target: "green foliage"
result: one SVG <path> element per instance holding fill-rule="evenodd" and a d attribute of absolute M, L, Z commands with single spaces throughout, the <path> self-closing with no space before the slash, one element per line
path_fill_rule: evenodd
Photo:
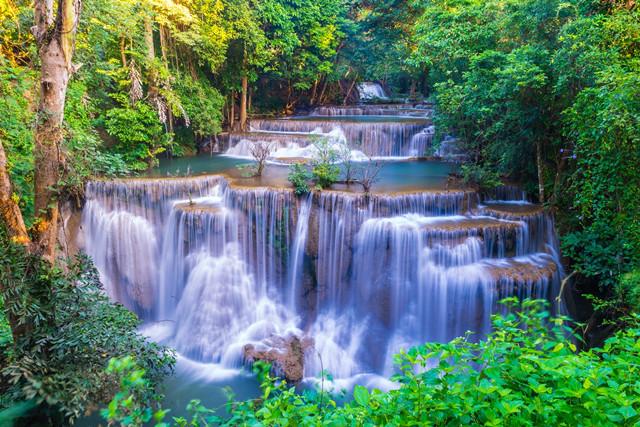
<path fill-rule="evenodd" d="M 579 220 L 577 230 L 563 237 L 563 249 L 574 261 L 576 269 L 587 276 L 595 276 L 604 284 L 615 284 L 620 275 L 640 267 L 640 225 L 637 220 L 640 216 L 640 176 L 636 170 L 640 160 L 640 66 L 634 62 L 631 69 L 614 65 L 599 73 L 598 87 L 584 89 L 578 96 L 575 103 L 566 113 L 568 134 L 575 141 L 576 169 L 571 179 L 574 197 L 570 212 Z"/>
<path fill-rule="evenodd" d="M 200 80 L 194 80 L 184 74 L 177 79 L 176 90 L 180 97 L 183 106 L 190 121 L 190 126 L 196 137 L 201 138 L 217 134 L 221 132 L 223 119 L 222 114 L 222 108 L 224 104 L 224 99 L 217 89 Z"/>
<path fill-rule="evenodd" d="M 89 97 L 86 84 L 80 79 L 69 84 L 65 106 L 65 135 L 64 146 L 66 162 L 62 185 L 66 193 L 82 194 L 84 185 L 87 180 L 98 175 L 110 177 L 125 175 L 129 173 L 128 167 L 122 155 L 105 151 L 102 147 L 102 142 L 93 126 L 97 115 L 97 108 L 94 101 Z"/>
<path fill-rule="evenodd" d="M 310 180 L 315 184 L 316 189 L 320 190 L 329 187 L 339 180 L 341 172 L 340 168 L 337 163 L 339 154 L 332 145 L 329 139 L 325 138 L 319 138 L 313 142 L 314 148 L 314 155 L 310 165 L 295 163 L 291 165 L 288 176 L 288 181 L 294 186 L 296 195 L 301 195 L 310 192 Z"/>
<path fill-rule="evenodd" d="M 482 189 L 491 189 L 501 185 L 502 182 L 499 174 L 494 170 L 489 169 L 485 165 L 471 164 L 465 164 L 461 166 L 461 173 L 465 184 L 473 184 L 477 185 Z"/>
<path fill-rule="evenodd" d="M 0 112 L 0 141 L 3 145 L 7 154 L 9 174 L 13 185 L 13 189 L 19 201 L 19 205 L 28 218 L 33 214 L 33 135 L 32 126 L 34 118 L 33 108 L 35 80 L 34 73 L 24 67 L 12 66 L 4 57 L 0 55 Z"/>
<path fill-rule="evenodd" d="M 138 367 L 131 356 L 119 359 L 115 358 L 110 359 L 106 372 L 120 378 L 120 391 L 116 393 L 106 409 L 101 410 L 101 415 L 109 422 L 116 421 L 125 426 L 136 426 L 148 423 L 152 420 L 160 421 L 168 411 L 159 410 L 155 415 L 152 409 L 156 404 L 155 399 L 160 398 L 154 392 L 153 386 L 145 376 L 146 371 Z"/>
<path fill-rule="evenodd" d="M 4 304 L 2 299 L 0 296 L 0 348 L 6 348 L 11 345 L 13 340 L 10 326 L 8 320 L 4 314 Z"/>
<path fill-rule="evenodd" d="M 315 181 L 317 186 L 321 188 L 325 188 L 329 187 L 333 184 L 338 181 L 340 174 L 340 170 L 338 166 L 334 164 L 328 163 L 318 163 L 313 166 L 312 173 L 313 178 Z"/>
<path fill-rule="evenodd" d="M 136 332 L 139 321 L 135 315 L 120 305 L 112 304 L 102 289 L 97 272 L 86 256 L 80 256 L 68 264 L 64 271 L 52 267 L 40 258 L 27 253 L 23 247 L 10 244 L 4 232 L 0 236 L 0 279 L 3 284 L 4 312 L 27 329 L 7 354 L 7 348 L 2 349 L 8 357 L 1 372 L 3 381 L 11 385 L 6 395 L 14 401 L 32 400 L 43 408 L 47 408 L 57 422 L 75 419 L 88 409 L 106 400 L 117 386 L 114 376 L 104 371 L 110 358 L 131 355 L 144 367 L 152 384 L 157 384 L 172 368 L 175 359 L 168 349 L 148 341 Z"/>
<path fill-rule="evenodd" d="M 320 138 L 313 142 L 313 144 L 315 149 L 312 161 L 312 168 L 311 173 L 316 185 L 321 189 L 329 187 L 339 180 L 341 170 L 337 164 L 339 153 L 334 147 L 329 138 Z"/>
<path fill-rule="evenodd" d="M 156 155 L 165 151 L 170 144 L 170 137 L 165 133 L 162 125 L 158 119 L 157 113 L 147 104 L 140 101 L 131 106 L 124 101 L 121 107 L 109 110 L 106 114 L 105 127 L 108 133 L 118 139 L 117 149 L 133 170 L 142 171 L 155 165 L 157 161 Z"/>
<path fill-rule="evenodd" d="M 608 339 L 602 348 L 578 352 L 566 318 L 551 317 L 543 301 L 507 299 L 502 302 L 507 306 L 506 313 L 495 315 L 493 319 L 494 330 L 482 341 L 474 341 L 471 336 L 461 337 L 447 343 L 429 343 L 398 354 L 395 358 L 399 371 L 393 378 L 400 387 L 387 392 L 355 386 L 351 401 L 339 406 L 333 396 L 320 389 L 301 392 L 270 375 L 268 367 L 258 367 L 261 383 L 262 394 L 258 399 L 242 402 L 230 401 L 227 407 L 230 415 L 224 420 L 201 407 L 198 412 L 208 417 L 194 418 L 190 424 L 181 418 L 177 425 L 258 425 L 307 426 L 391 425 L 395 426 L 448 425 L 532 426 L 541 425 L 636 425 L 640 420 L 640 392 L 636 380 L 640 368 L 637 363 L 640 353 L 640 318 L 636 315 L 630 328 Z M 158 422 L 163 422 L 166 411 L 157 411 Z"/>
<path fill-rule="evenodd" d="M 491 187 L 502 177 L 521 182 L 525 188 L 544 188 L 547 202 L 554 209 L 563 234 L 562 247 L 577 272 L 603 285 L 616 285 L 622 275 L 640 267 L 640 229 L 636 220 L 640 215 L 640 176 L 637 172 L 640 150 L 640 105 L 639 101 L 640 11 L 617 4 L 604 7 L 602 2 L 543 0 L 508 1 L 439 0 L 420 3 L 423 12 L 414 25 L 413 39 L 415 46 L 409 61 L 416 67 L 425 67 L 437 106 L 436 125 L 440 133 L 451 133 L 459 137 L 470 156 L 469 163 L 462 168 L 465 180 Z"/>
<path fill-rule="evenodd" d="M 309 171 L 306 165 L 299 163 L 295 163 L 290 166 L 288 177 L 288 180 L 294 187 L 296 195 L 300 196 L 309 192 L 310 190 L 309 186 L 309 182 L 313 177 Z"/>

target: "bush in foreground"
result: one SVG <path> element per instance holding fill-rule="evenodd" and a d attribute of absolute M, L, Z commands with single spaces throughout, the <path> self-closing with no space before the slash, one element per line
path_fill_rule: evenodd
<path fill-rule="evenodd" d="M 149 386 L 142 369 L 138 369 L 132 358 L 111 361 L 110 371 L 122 375 L 121 390 L 102 415 L 111 422 L 126 425 L 138 425 L 154 420 L 159 427 L 174 424 L 181 426 L 245 425 L 310 426 L 383 426 L 470 425 L 510 426 L 559 425 L 573 426 L 612 425 L 638 425 L 640 419 L 640 317 L 632 317 L 634 326 L 611 337 L 602 348 L 579 352 L 574 344 L 574 338 L 565 318 L 551 317 L 542 301 L 507 299 L 508 313 L 495 315 L 493 319 L 494 331 L 482 341 L 473 342 L 469 336 L 457 338 L 447 344 L 429 343 L 398 354 L 396 360 L 400 373 L 392 378 L 399 383 L 399 389 L 386 392 L 356 386 L 350 402 L 339 407 L 333 395 L 317 390 L 308 390 L 301 393 L 268 373 L 268 369 L 260 365 L 256 367 L 262 382 L 262 395 L 257 399 L 241 402 L 230 401 L 227 406 L 228 415 L 224 418 L 194 401 L 188 407 L 193 419 L 175 418 L 168 422 L 168 410 L 151 411 L 148 400 L 139 398 Z"/>
<path fill-rule="evenodd" d="M 118 378 L 105 371 L 110 358 L 132 355 L 144 369 L 151 384 L 157 384 L 171 371 L 174 361 L 173 353 L 165 347 L 149 342 L 137 332 L 139 318 L 122 306 L 111 303 L 102 289 L 96 269 L 86 256 L 80 256 L 68 263 L 64 270 L 51 266 L 40 258 L 27 253 L 22 246 L 10 244 L 0 229 L 0 278 L 3 290 L 4 312 L 30 330 L 16 342 L 0 311 L 0 358 L 2 365 L 0 372 L 0 425 L 9 425 L 18 418 L 29 418 L 28 425 L 46 424 L 59 425 L 71 422 L 87 411 L 95 409 L 109 400 L 118 387 Z M 154 387 L 150 385 L 148 393 L 153 394 Z"/>

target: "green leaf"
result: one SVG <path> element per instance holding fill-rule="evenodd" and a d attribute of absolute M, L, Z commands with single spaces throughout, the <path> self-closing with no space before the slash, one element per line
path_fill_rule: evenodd
<path fill-rule="evenodd" d="M 618 409 L 618 410 L 622 416 L 626 419 L 632 418 L 633 417 L 637 415 L 637 411 L 631 406 L 625 406 Z"/>
<path fill-rule="evenodd" d="M 368 405 L 370 396 L 369 395 L 369 391 L 364 387 L 360 385 L 356 385 L 354 388 L 354 392 L 353 393 L 354 399 L 358 404 L 362 406 L 366 406 Z"/>

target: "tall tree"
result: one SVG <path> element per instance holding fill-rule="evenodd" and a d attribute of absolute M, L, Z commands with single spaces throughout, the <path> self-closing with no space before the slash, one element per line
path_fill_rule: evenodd
<path fill-rule="evenodd" d="M 62 160 L 61 145 L 63 138 L 62 128 L 65 100 L 69 79 L 76 67 L 71 63 L 75 46 L 75 37 L 80 14 L 81 0 L 58 0 L 57 4 L 50 0 L 36 0 L 34 4 L 35 24 L 32 29 L 35 37 L 41 63 L 40 90 L 40 99 L 37 114 L 34 151 L 35 163 L 35 216 L 33 240 L 35 250 L 50 262 L 54 261 L 58 217 L 57 186 L 60 176 L 59 168 Z"/>
<path fill-rule="evenodd" d="M 34 141 L 35 172 L 34 179 L 35 217 L 30 239 L 25 226 L 25 222 L 14 195 L 8 171 L 7 158 L 2 143 L 0 143 L 0 218 L 12 242 L 25 245 L 32 254 L 39 256 L 51 264 L 55 263 L 55 248 L 57 237 L 58 207 L 58 190 L 62 153 L 63 130 L 62 125 L 66 93 L 69 79 L 75 68 L 72 62 L 77 26 L 81 4 L 80 0 L 60 0 L 56 3 L 49 0 L 36 0 L 34 4 L 35 25 L 32 29 L 37 45 L 41 64 L 40 95 Z M 29 329 L 28 325 L 16 323 L 15 319 L 10 314 L 9 319 L 16 342 Z M 0 282 L 0 291 L 7 296 L 6 290 Z"/>

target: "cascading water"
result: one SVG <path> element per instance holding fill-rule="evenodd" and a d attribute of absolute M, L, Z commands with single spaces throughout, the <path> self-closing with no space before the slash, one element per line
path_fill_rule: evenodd
<path fill-rule="evenodd" d="M 251 157 L 251 148 L 256 144 L 267 144 L 272 148 L 271 160 L 299 158 L 308 158 L 313 156 L 312 144 L 319 138 L 328 138 L 332 143 L 348 145 L 353 152 L 352 160 L 363 160 L 367 157 L 395 157 L 424 156 L 429 154 L 432 145 L 433 127 L 429 124 L 433 110 L 431 106 L 423 104 L 388 104 L 370 105 L 364 104 L 357 106 L 324 106 L 315 108 L 306 116 L 299 116 L 283 119 L 253 119 L 250 124 L 252 132 L 234 133 L 230 134 L 228 148 L 224 154 L 239 157 Z"/>
<path fill-rule="evenodd" d="M 273 333 L 282 333 L 294 327 L 292 314 L 287 311 L 278 295 L 288 285 L 286 269 L 294 200 L 291 192 L 264 189 L 248 190 L 232 190 L 219 178 L 191 178 L 166 181 L 169 191 L 164 191 L 158 180 L 144 180 L 125 182 L 93 182 L 87 189 L 88 200 L 83 215 L 86 251 L 95 261 L 110 295 L 151 321 L 168 322 L 173 328 L 170 342 L 183 354 L 196 360 L 220 363 L 231 368 L 242 365 L 242 347 L 249 342 L 258 341 Z"/>
<path fill-rule="evenodd" d="M 552 218 L 515 187 L 501 187 L 481 199 L 474 191 L 452 190 L 365 194 L 324 190 L 297 198 L 290 188 L 235 187 L 219 175 L 178 179 L 141 179 L 88 183 L 79 244 L 93 257 L 109 296 L 137 313 L 148 324 L 161 325 L 163 340 L 189 360 L 225 368 L 237 368 L 273 347 L 272 355 L 286 354 L 294 336 L 304 356 L 304 374 L 311 378 L 327 368 L 335 377 L 369 383 L 372 374 L 392 374 L 392 355 L 401 349 L 431 340 L 446 341 L 472 330 L 478 338 L 490 330 L 490 315 L 500 309 L 497 302 L 507 296 L 544 298 L 555 303 L 562 273 Z M 337 146 L 350 142 L 352 160 L 364 159 L 368 156 L 422 156 L 431 153 L 434 130 L 428 118 L 431 106 L 365 105 L 354 107 L 320 107 L 307 118 L 252 120 L 254 131 L 230 135 L 228 155 L 250 157 L 253 143 L 271 144 L 271 160 L 314 156 L 314 141 L 322 136 Z"/>
<path fill-rule="evenodd" d="M 360 99 L 363 100 L 384 99 L 388 99 L 388 97 L 381 85 L 379 83 L 371 82 L 362 82 L 357 86 Z"/>
<path fill-rule="evenodd" d="M 405 157 L 411 155 L 410 141 L 412 137 L 425 129 L 429 123 L 426 119 L 416 118 L 410 118 L 399 121 L 395 119 L 384 120 L 376 119 L 367 120 L 365 115 L 350 121 L 348 117 L 341 117 L 340 120 L 319 117 L 286 119 L 256 119 L 251 122 L 252 129 L 257 131 L 280 132 L 314 133 L 318 134 L 327 133 L 339 129 L 344 133 L 346 140 L 355 148 L 373 157 Z"/>
<path fill-rule="evenodd" d="M 387 116 L 426 117 L 430 117 L 433 111 L 432 108 L 423 105 L 401 104 L 380 104 L 376 105 L 342 106 L 324 106 L 315 108 L 311 111 L 310 116 L 326 116 L 330 117 L 335 116 Z"/>
<path fill-rule="evenodd" d="M 490 329 L 490 314 L 496 311 L 498 299 L 512 295 L 554 299 L 561 276 L 551 218 L 535 207 L 524 202 L 479 204 L 474 192 L 454 191 L 366 195 L 327 191 L 296 198 L 291 190 L 272 188 L 232 188 L 219 176 L 163 180 L 139 180 L 89 183 L 83 216 L 84 247 L 95 261 L 111 297 L 127 305 L 148 321 L 166 323 L 168 341 L 185 357 L 230 368 L 242 366 L 244 345 L 291 334 L 312 336 L 315 348 L 306 355 L 306 375 L 317 375 L 321 369 L 319 352 L 324 368 L 343 378 L 365 373 L 391 374 L 391 355 L 402 348 L 430 340 L 445 341 L 471 330 L 480 336 Z"/>
<path fill-rule="evenodd" d="M 315 143 L 322 138 L 326 139 L 331 149 L 339 153 L 348 141 L 340 128 L 336 128 L 326 134 L 316 130 L 309 133 L 275 132 L 265 132 L 261 131 L 234 136 L 229 139 L 234 143 L 226 152 L 225 155 L 243 158 L 252 158 L 252 148 L 257 144 L 268 146 L 270 150 L 269 159 L 273 161 L 284 161 L 298 159 L 310 159 L 316 157 L 317 149 Z M 350 159 L 354 161 L 368 161 L 367 155 L 358 149 L 350 149 Z"/>

